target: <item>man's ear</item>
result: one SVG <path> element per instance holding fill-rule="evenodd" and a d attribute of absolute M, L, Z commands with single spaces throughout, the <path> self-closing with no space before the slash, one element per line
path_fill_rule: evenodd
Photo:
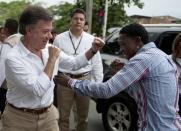
<path fill-rule="evenodd" d="M 136 36 L 135 39 L 136 42 L 138 43 L 142 42 L 141 37 L 140 36 Z"/>
<path fill-rule="evenodd" d="M 26 31 L 27 36 L 28 35 L 32 33 L 32 27 L 31 26 L 27 26 L 25 29 Z"/>
<path fill-rule="evenodd" d="M 140 47 L 144 45 L 142 41 L 140 36 L 137 36 L 133 39 L 135 39 L 135 41 L 138 45 Z"/>

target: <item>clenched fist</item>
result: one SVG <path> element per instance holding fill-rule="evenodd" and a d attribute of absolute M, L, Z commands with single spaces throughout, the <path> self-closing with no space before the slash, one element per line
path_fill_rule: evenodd
<path fill-rule="evenodd" d="M 102 49 L 102 48 L 105 44 L 105 42 L 101 39 L 97 37 L 95 37 L 93 42 L 92 45 L 92 49 L 95 53 L 96 52 L 101 49 Z"/>

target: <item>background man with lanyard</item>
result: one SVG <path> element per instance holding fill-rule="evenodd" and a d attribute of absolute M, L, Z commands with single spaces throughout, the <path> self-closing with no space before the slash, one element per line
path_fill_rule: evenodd
<path fill-rule="evenodd" d="M 85 13 L 83 10 L 79 9 L 75 9 L 72 14 L 71 16 L 70 25 L 70 30 L 62 33 L 57 36 L 54 41 L 54 45 L 55 45 L 61 49 L 67 54 L 75 56 L 79 54 L 85 53 L 92 45 L 92 42 L 94 38 L 95 37 L 83 31 L 83 30 L 85 23 Z M 76 131 L 86 131 L 87 129 L 88 112 L 89 108 L 89 97 L 82 96 L 76 95 L 76 93 L 72 90 L 65 87 L 60 87 L 62 88 L 57 88 L 57 94 L 58 94 L 57 98 L 60 116 L 60 130 L 65 131 L 69 131 L 69 118 L 72 107 L 74 102 L 75 102 L 76 108 L 77 113 L 73 116 L 77 116 L 75 118 L 77 124 L 76 125 Z M 76 71 L 64 70 L 66 69 L 59 68 L 59 71 L 64 73 L 73 78 L 80 79 L 89 79 L 94 80 L 98 82 L 101 82 L 103 78 L 103 71 L 102 62 L 99 51 L 98 53 L 94 54 L 96 55 L 88 62 L 90 63 L 86 67 Z"/>

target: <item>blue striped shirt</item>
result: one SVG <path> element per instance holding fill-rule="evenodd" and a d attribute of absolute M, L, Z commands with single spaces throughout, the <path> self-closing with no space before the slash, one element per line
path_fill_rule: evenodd
<path fill-rule="evenodd" d="M 179 122 L 180 118 L 178 114 L 178 98 L 179 90 L 177 82 L 177 71 L 176 66 L 170 57 L 166 54 L 157 48 L 156 48 L 155 44 L 151 42 L 145 45 L 139 50 L 135 56 L 131 58 L 119 72 L 106 82 L 102 83 L 95 83 L 84 80 L 83 81 L 79 80 L 71 79 L 69 82 L 72 88 L 78 93 L 83 95 L 87 95 L 92 97 L 103 98 L 108 98 L 113 96 L 117 94 L 121 91 L 126 90 L 130 96 L 134 98 L 136 102 L 138 107 L 137 111 L 139 116 L 138 123 L 139 131 L 176 131 L 181 130 L 181 126 Z"/>

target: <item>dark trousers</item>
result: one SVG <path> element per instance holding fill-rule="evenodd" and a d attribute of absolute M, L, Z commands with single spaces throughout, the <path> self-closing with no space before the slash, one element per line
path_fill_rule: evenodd
<path fill-rule="evenodd" d="M 55 85 L 54 90 L 54 99 L 53 103 L 55 107 L 58 107 L 57 102 L 57 85 Z"/>
<path fill-rule="evenodd" d="M 181 94 L 179 94 L 179 112 L 178 112 L 181 117 Z"/>
<path fill-rule="evenodd" d="M 0 109 L 1 113 L 3 113 L 6 103 L 6 95 L 7 89 L 1 88 L 0 89 Z"/>

